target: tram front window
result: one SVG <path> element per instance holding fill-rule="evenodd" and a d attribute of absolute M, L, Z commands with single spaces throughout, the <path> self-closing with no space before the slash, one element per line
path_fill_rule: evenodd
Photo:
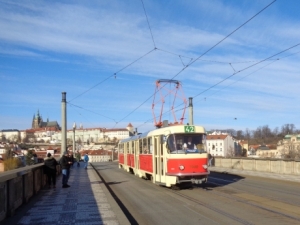
<path fill-rule="evenodd" d="M 206 151 L 206 147 L 205 140 L 206 142 L 205 135 L 203 134 L 174 134 L 169 136 L 167 142 L 167 146 L 171 154 L 175 154 L 200 153 L 205 153 Z"/>

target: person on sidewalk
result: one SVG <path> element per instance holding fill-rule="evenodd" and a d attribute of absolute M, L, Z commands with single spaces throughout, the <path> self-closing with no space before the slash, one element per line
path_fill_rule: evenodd
<path fill-rule="evenodd" d="M 38 162 L 38 157 L 35 151 L 33 154 L 34 164 L 37 164 Z"/>
<path fill-rule="evenodd" d="M 80 163 L 81 155 L 78 151 L 76 154 L 77 167 L 80 167 Z"/>
<path fill-rule="evenodd" d="M 211 167 L 212 165 L 212 156 L 209 152 L 208 157 L 208 166 Z"/>
<path fill-rule="evenodd" d="M 68 181 L 70 174 L 70 166 L 72 163 L 70 158 L 68 154 L 68 151 L 65 151 L 64 154 L 61 159 L 60 162 L 62 169 L 62 188 L 67 188 L 71 186 L 69 184 L 68 186 Z"/>
<path fill-rule="evenodd" d="M 69 157 L 72 163 L 70 166 L 71 167 L 73 167 L 74 161 L 74 156 L 72 152 L 70 155 L 69 153 Z"/>
<path fill-rule="evenodd" d="M 51 153 L 48 153 L 46 158 L 44 160 L 44 172 L 47 176 L 49 188 L 54 187 L 52 188 L 56 188 L 56 174 L 57 172 L 56 167 L 58 164 L 55 158 L 52 157 Z M 51 185 L 52 183 L 52 187 Z"/>
<path fill-rule="evenodd" d="M 84 167 L 86 169 L 87 169 L 89 158 L 87 152 L 84 157 L 84 164 L 85 162 Z"/>

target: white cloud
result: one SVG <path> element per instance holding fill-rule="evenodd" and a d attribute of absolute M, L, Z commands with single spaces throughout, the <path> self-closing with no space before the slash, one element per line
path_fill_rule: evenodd
<path fill-rule="evenodd" d="M 208 106 L 204 109 L 206 119 L 220 117 L 225 121 L 235 113 L 244 118 L 253 121 L 253 114 L 261 112 L 272 113 L 274 119 L 281 113 L 290 116 L 289 111 L 296 107 L 294 103 L 298 100 L 299 55 L 283 58 L 263 68 L 269 61 L 252 67 L 231 77 L 213 88 L 211 87 L 231 75 L 296 43 L 300 36 L 299 21 L 295 16 L 291 18 L 277 10 L 275 4 L 210 51 L 183 71 L 184 67 L 209 49 L 270 2 L 268 1 L 242 1 L 235 3 L 213 0 L 215 1 L 179 2 L 144 1 L 155 43 L 159 49 L 138 60 L 137 59 L 154 48 L 151 36 L 141 2 L 104 1 L 85 2 L 77 1 L 68 3 L 41 1 L 0 1 L 0 41 L 1 73 L 0 77 L 3 87 L 0 93 L 8 93 L 0 104 L 15 110 L 17 105 L 24 107 L 28 113 L 42 105 L 44 110 L 50 107 L 54 111 L 60 111 L 61 91 L 66 91 L 70 100 L 86 91 L 88 92 L 74 100 L 74 104 L 118 120 L 124 117 L 140 106 L 127 120 L 140 121 L 151 118 L 150 101 L 141 104 L 154 93 L 154 83 L 156 79 L 169 79 L 174 77 L 182 82 L 187 97 L 195 97 L 195 101 Z M 299 47 L 282 55 L 275 56 L 280 58 L 291 53 L 299 51 Z M 96 121 L 106 121 L 100 116 L 90 116 Z M 72 119 L 76 120 L 76 112 L 72 111 Z M 120 70 L 115 80 L 112 75 Z M 78 110 L 84 115 L 90 113 Z"/>

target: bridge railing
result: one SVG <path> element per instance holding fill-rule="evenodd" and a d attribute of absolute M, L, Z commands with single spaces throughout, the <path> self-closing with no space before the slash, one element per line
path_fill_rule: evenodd
<path fill-rule="evenodd" d="M 215 157 L 214 161 L 214 165 L 218 167 L 229 168 L 234 169 L 254 171 L 265 172 L 290 175 L 300 175 L 300 160 L 289 160 L 262 158 L 247 158 L 243 157 L 239 158 L 227 158 Z"/>
<path fill-rule="evenodd" d="M 43 163 L 39 163 L 31 166 L 27 166 L 13 170 L 0 173 L 0 222 L 7 217 L 13 216 L 17 208 L 24 204 L 28 202 L 30 198 L 36 194 L 46 185 L 47 179 L 46 175 L 44 174 Z M 58 164 L 58 170 L 60 174 L 60 167 Z"/>

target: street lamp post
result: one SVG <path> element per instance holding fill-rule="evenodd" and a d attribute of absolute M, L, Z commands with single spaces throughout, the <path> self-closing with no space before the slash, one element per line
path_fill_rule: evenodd
<path fill-rule="evenodd" d="M 75 157 L 75 136 L 76 124 L 74 121 L 73 128 L 73 157 Z"/>

